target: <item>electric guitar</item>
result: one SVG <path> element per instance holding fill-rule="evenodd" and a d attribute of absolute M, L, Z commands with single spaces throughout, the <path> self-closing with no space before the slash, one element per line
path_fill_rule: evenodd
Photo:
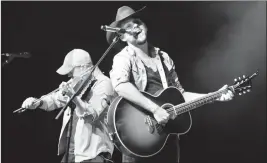
<path fill-rule="evenodd" d="M 178 89 L 174 87 L 169 87 L 160 92 L 156 95 L 152 95 L 143 91 L 142 94 L 163 108 L 172 116 L 176 115 L 176 119 L 170 119 L 165 126 L 158 124 L 152 113 L 149 112 L 137 105 L 119 96 L 111 103 L 108 112 L 107 119 L 110 132 L 109 134 L 110 138 L 121 152 L 132 157 L 150 157 L 160 152 L 163 148 L 170 134 L 184 134 L 189 131 L 192 123 L 191 118 L 190 111 L 203 105 L 214 101 L 230 89 L 233 93 L 241 95 L 251 91 L 252 85 L 251 79 L 258 75 L 258 71 L 249 77 L 245 77 L 236 79 L 233 85 L 225 89 L 214 92 L 189 102 L 185 102 L 184 98 Z"/>

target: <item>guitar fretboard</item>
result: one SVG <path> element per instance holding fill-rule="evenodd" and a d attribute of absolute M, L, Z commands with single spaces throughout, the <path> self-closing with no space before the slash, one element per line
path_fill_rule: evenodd
<path fill-rule="evenodd" d="M 218 98 L 224 93 L 227 91 L 228 91 L 228 89 L 224 89 L 224 90 L 217 91 L 209 94 L 203 97 L 193 100 L 192 101 L 183 103 L 179 105 L 173 107 L 174 111 L 173 109 L 173 114 L 175 114 L 179 115 L 194 109 L 204 105 L 210 103 L 214 101 Z"/>

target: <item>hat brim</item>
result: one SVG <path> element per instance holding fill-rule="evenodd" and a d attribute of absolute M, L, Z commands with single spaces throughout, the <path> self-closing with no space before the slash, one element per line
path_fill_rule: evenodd
<path fill-rule="evenodd" d="M 129 18 L 134 17 L 140 14 L 140 10 L 141 11 L 147 6 L 142 7 L 142 8 L 138 10 L 134 13 L 120 20 L 112 22 L 110 25 L 110 27 L 118 27 L 119 24 L 125 20 Z M 107 31 L 106 34 L 106 38 L 108 43 L 111 44 L 111 43 L 116 35 L 116 34 L 115 32 L 111 32 Z"/>
<path fill-rule="evenodd" d="M 74 67 L 68 66 L 63 64 L 56 72 L 61 75 L 66 75 L 70 73 L 73 68 Z"/>

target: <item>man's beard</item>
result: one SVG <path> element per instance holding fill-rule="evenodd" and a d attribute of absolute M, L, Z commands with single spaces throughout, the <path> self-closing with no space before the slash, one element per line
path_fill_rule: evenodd
<path fill-rule="evenodd" d="M 138 37 L 137 35 L 137 37 L 136 40 L 137 38 L 136 43 L 138 45 L 142 45 L 146 43 L 147 42 L 147 38 L 146 36 L 143 40 L 139 40 Z"/>
<path fill-rule="evenodd" d="M 147 32 L 147 30 L 143 30 L 142 32 L 143 36 L 143 39 L 142 40 L 138 40 L 138 42 L 136 42 L 140 45 L 144 45 L 143 44 L 147 43 L 147 37 L 148 39 L 147 35 L 148 37 Z M 144 33 L 143 34 L 143 32 L 144 32 Z"/>
<path fill-rule="evenodd" d="M 143 41 L 139 41 L 135 42 L 138 44 L 136 45 L 142 45 L 146 43 L 148 41 L 145 39 Z"/>

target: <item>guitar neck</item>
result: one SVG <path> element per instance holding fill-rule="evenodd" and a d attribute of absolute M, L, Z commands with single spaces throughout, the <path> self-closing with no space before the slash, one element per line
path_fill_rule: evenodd
<path fill-rule="evenodd" d="M 183 103 L 174 107 L 175 111 L 173 112 L 178 115 L 179 115 L 183 113 L 187 112 L 204 105 L 212 102 L 217 101 L 215 100 L 221 96 L 221 95 L 227 91 L 228 91 L 228 89 L 224 89 L 224 90 L 217 91 L 204 96 L 200 98 L 198 98 L 189 102 Z"/>

